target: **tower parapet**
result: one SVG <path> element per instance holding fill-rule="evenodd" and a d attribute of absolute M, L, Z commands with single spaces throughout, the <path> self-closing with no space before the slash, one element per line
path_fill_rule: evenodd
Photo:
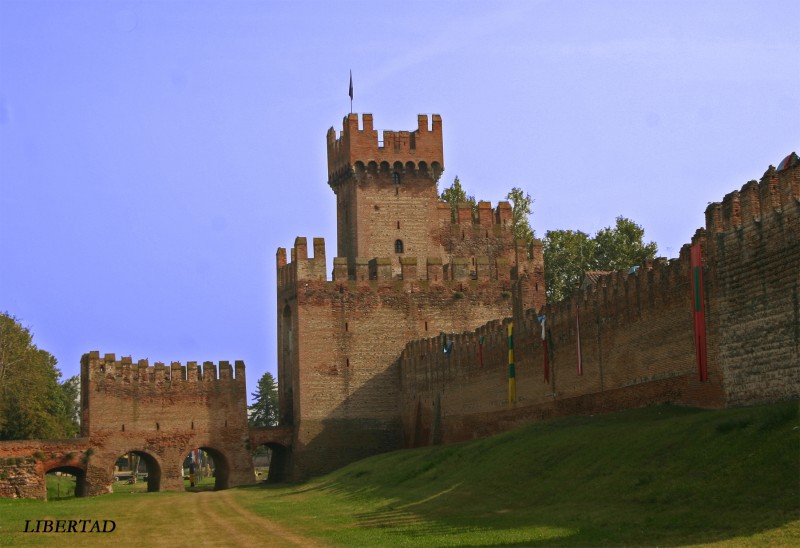
<path fill-rule="evenodd" d="M 343 119 L 343 129 L 338 139 L 335 130 L 332 126 L 327 132 L 328 182 L 333 188 L 354 169 L 391 172 L 404 171 L 413 171 L 428 175 L 436 181 L 444 170 L 441 116 L 437 114 L 431 115 L 431 128 L 428 127 L 428 116 L 424 114 L 418 115 L 418 129 L 414 131 L 392 131 L 386 130 L 382 132 L 383 140 L 378 139 L 378 130 L 373 129 L 373 115 L 366 113 L 362 115 L 363 128 L 359 130 L 359 114 L 351 113 Z"/>

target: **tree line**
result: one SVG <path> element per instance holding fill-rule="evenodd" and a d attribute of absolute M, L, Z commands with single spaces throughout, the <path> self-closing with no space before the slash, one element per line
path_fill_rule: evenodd
<path fill-rule="evenodd" d="M 61 374 L 54 356 L 33 344 L 33 337 L 29 329 L 23 326 L 18 319 L 6 313 L 0 313 L 0 440 L 46 438 L 50 439 L 76 437 L 79 432 L 79 416 L 80 378 L 76 375 L 60 383 Z"/>

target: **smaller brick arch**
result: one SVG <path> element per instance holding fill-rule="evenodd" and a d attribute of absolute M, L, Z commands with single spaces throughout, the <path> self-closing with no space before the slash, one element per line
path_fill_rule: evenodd
<path fill-rule="evenodd" d="M 276 427 L 250 428 L 250 448 L 254 449 L 261 446 L 267 446 L 272 452 L 272 459 L 270 465 L 269 475 L 267 481 L 272 482 L 278 482 L 283 481 L 291 476 L 291 451 L 293 432 L 293 428 L 289 426 L 280 426 Z"/>
<path fill-rule="evenodd" d="M 118 458 L 126 454 L 134 454 L 140 457 L 145 463 L 148 471 L 147 484 L 148 485 L 147 492 L 157 492 L 161 490 L 162 474 L 162 466 L 158 459 L 155 455 L 143 450 L 134 449 L 122 452 L 113 460 L 109 473 L 109 477 L 113 477 L 113 470 Z"/>
<path fill-rule="evenodd" d="M 87 489 L 86 482 L 86 472 L 85 467 L 69 466 L 55 466 L 44 471 L 44 476 L 51 473 L 60 472 L 70 474 L 76 478 L 74 497 L 82 497 L 86 496 Z"/>
<path fill-rule="evenodd" d="M 226 456 L 224 452 L 206 444 L 195 447 L 205 452 L 213 459 L 214 465 L 214 473 L 215 483 L 214 490 L 221 490 L 228 489 L 230 485 L 231 466 L 230 459 Z M 189 450 L 193 451 L 195 448 Z"/>

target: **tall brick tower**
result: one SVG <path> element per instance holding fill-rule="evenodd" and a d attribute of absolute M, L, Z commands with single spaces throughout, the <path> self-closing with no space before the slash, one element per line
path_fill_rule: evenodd
<path fill-rule="evenodd" d="M 327 135 L 328 169 L 328 182 L 337 196 L 337 221 L 338 257 L 347 258 L 349 274 L 354 275 L 357 257 L 389 257 L 394 275 L 400 274 L 400 258 L 414 257 L 420 259 L 441 254 L 434 237 L 438 224 L 436 183 L 443 170 L 443 149 L 441 116 L 433 114 L 430 129 L 427 115 L 418 115 L 418 129 L 414 131 L 384 131 L 382 142 L 378 137 L 378 131 L 373 128 L 373 114 L 362 114 L 363 129 L 359 129 L 359 115 L 350 113 L 343 121 L 343 131 L 338 139 L 334 128 L 330 128 Z"/>
<path fill-rule="evenodd" d="M 400 354 L 408 342 L 422 338 L 431 341 L 431 352 L 440 351 L 441 334 L 463 332 L 529 308 L 538 308 L 544 304 L 544 280 L 541 244 L 514 241 L 510 204 L 501 201 L 494 210 L 488 201 L 462 207 L 453 216 L 450 205 L 437 201 L 436 183 L 443 170 L 441 116 L 419 116 L 417 131 L 384 131 L 380 142 L 370 114 L 346 116 L 340 136 L 332 127 L 327 134 L 329 184 L 337 196 L 338 244 L 332 273 L 328 272 L 324 239 L 297 237 L 291 250 L 277 249 L 278 384 L 281 424 L 293 428 L 290 474 L 297 479 L 322 473 L 369 455 L 402 447 Z"/>

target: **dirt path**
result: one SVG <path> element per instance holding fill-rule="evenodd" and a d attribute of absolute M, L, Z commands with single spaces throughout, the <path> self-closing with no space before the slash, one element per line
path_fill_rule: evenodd
<path fill-rule="evenodd" d="M 133 494 L 102 501 L 102 497 L 77 499 L 72 504 L 31 506 L 29 512 L 17 520 L 24 525 L 24 519 L 68 519 L 85 518 L 114 520 L 116 531 L 106 535 L 70 535 L 47 533 L 33 535 L 22 533 L 21 527 L 11 539 L 12 544 L 119 546 L 186 547 L 194 548 L 228 546 L 243 548 L 260 546 L 281 547 L 301 546 L 305 548 L 323 546 L 318 540 L 306 537 L 248 509 L 241 504 L 234 490 L 213 492 L 185 493 Z"/>
<path fill-rule="evenodd" d="M 233 543 L 239 546 L 263 546 L 267 541 L 270 545 L 311 547 L 322 546 L 319 542 L 282 527 L 276 523 L 254 513 L 239 504 L 232 491 L 221 491 L 219 492 L 199 493 L 201 497 L 210 498 L 220 511 L 216 516 L 220 519 L 221 515 L 229 516 L 226 526 L 226 530 L 231 532 L 231 539 L 236 539 Z"/>

